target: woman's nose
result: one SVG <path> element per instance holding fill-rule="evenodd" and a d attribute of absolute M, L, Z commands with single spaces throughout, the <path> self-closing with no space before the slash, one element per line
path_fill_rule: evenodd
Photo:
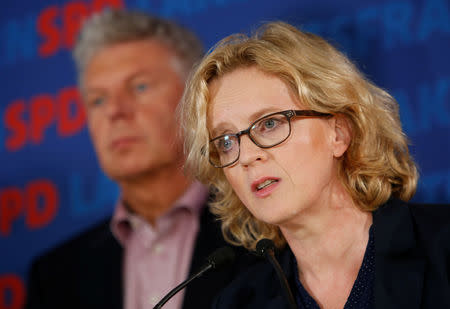
<path fill-rule="evenodd" d="M 266 157 L 266 151 L 258 146 L 252 141 L 248 135 L 244 135 L 246 136 L 241 136 L 240 141 L 240 148 L 239 163 L 245 166 L 251 165 L 253 163 L 257 161 L 261 161 L 265 159 Z"/>

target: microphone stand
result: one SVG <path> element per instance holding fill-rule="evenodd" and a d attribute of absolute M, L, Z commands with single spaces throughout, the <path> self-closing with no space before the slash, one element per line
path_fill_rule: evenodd
<path fill-rule="evenodd" d="M 274 244 L 272 240 L 268 239 L 263 239 L 258 242 L 256 246 L 257 254 L 261 256 L 265 256 L 273 266 L 275 270 L 285 296 L 291 309 L 297 309 L 297 306 L 285 275 L 278 262 L 275 257 L 274 250 Z"/>
<path fill-rule="evenodd" d="M 182 282 L 173 289 L 158 302 L 152 309 L 159 309 L 169 300 L 177 293 L 185 287 L 192 281 L 211 269 L 217 269 L 222 267 L 233 262 L 235 258 L 235 253 L 231 247 L 225 246 L 215 250 L 206 260 L 208 261 L 197 272 L 187 279 Z"/>
<path fill-rule="evenodd" d="M 297 307 L 293 295 L 286 278 L 281 267 L 275 258 L 273 250 L 267 250 L 266 252 L 266 256 L 274 268 L 276 272 L 281 285 L 282 285 L 283 289 L 282 289 L 288 302 L 291 309 L 296 309 Z"/>
<path fill-rule="evenodd" d="M 187 280 L 184 281 L 178 285 L 173 289 L 152 308 L 155 309 L 159 309 L 169 300 L 192 281 L 197 278 L 199 277 L 205 272 L 214 267 L 212 266 L 214 265 L 209 264 L 203 268 Z"/>

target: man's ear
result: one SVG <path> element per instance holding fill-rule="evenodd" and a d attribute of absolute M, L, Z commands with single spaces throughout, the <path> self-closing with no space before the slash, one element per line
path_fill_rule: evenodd
<path fill-rule="evenodd" d="M 340 114 L 337 114 L 333 116 L 334 122 L 334 131 L 335 131 L 333 143 L 333 155 L 337 158 L 342 156 L 348 148 L 350 144 L 352 137 L 352 129 L 351 124 L 348 118 L 344 115 Z"/>

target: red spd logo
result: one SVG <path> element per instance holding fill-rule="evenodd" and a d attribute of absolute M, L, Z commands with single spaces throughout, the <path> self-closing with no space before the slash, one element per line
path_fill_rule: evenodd
<path fill-rule="evenodd" d="M 14 274 L 5 274 L 0 276 L 0 309 L 20 309 L 23 307 L 25 300 L 25 295 L 26 295 L 24 283 L 20 277 Z"/>
<path fill-rule="evenodd" d="M 44 57 L 48 57 L 54 54 L 62 48 L 71 49 L 74 44 L 75 38 L 80 28 L 82 22 L 86 17 L 107 7 L 121 8 L 123 5 L 123 0 L 95 0 L 91 3 L 87 3 L 82 1 L 71 1 L 61 7 L 57 6 L 52 6 L 48 7 L 42 11 L 37 20 L 37 32 L 43 41 L 38 50 L 40 56 Z"/>
<path fill-rule="evenodd" d="M 24 215 L 26 226 L 30 229 L 37 229 L 48 225 L 55 217 L 57 213 L 59 204 L 59 195 L 57 187 L 49 179 L 39 179 L 28 182 L 24 188 L 12 187 L 4 188 L 0 190 L 0 236 L 7 236 L 11 233 L 14 222 Z"/>
<path fill-rule="evenodd" d="M 43 141 L 46 130 L 52 125 L 56 125 L 56 129 L 59 136 L 64 137 L 72 136 L 82 130 L 86 122 L 86 118 L 79 94 L 75 87 L 68 87 L 61 90 L 55 96 L 50 94 L 40 94 L 33 97 L 27 103 L 22 98 L 11 103 L 5 111 L 4 118 L 5 127 L 11 133 L 6 137 L 5 148 L 9 151 L 16 151 L 21 149 L 28 143 L 37 145 Z"/>

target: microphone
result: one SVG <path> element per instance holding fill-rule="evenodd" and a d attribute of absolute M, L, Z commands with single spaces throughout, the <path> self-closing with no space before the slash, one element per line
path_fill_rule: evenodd
<path fill-rule="evenodd" d="M 211 269 L 218 269 L 228 264 L 231 264 L 235 259 L 235 252 L 231 247 L 225 246 L 215 250 L 212 254 L 207 257 L 206 262 L 199 270 L 190 277 L 181 283 L 173 289 L 156 304 L 152 309 L 159 309 L 176 294 L 190 283 L 190 282 L 199 277 L 204 273 Z"/>
<path fill-rule="evenodd" d="M 287 300 L 291 309 L 296 309 L 297 307 L 293 295 L 286 278 L 281 267 L 276 259 L 274 254 L 275 248 L 273 241 L 265 238 L 260 240 L 256 245 L 256 252 L 259 256 L 267 258 L 274 268 L 276 272 Z"/>

